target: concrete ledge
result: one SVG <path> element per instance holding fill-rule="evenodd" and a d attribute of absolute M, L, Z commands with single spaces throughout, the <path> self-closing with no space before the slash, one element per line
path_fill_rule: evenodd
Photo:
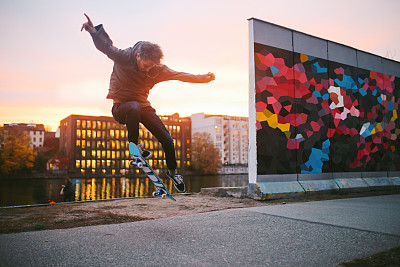
<path fill-rule="evenodd" d="M 304 195 L 305 192 L 298 182 L 292 181 L 294 182 L 269 182 L 271 183 L 265 182 L 257 183 L 258 186 L 260 190 L 261 198 L 262 199 L 274 199 L 287 198 Z"/>
<path fill-rule="evenodd" d="M 349 179 L 336 179 L 334 180 L 338 186 L 340 191 L 345 192 L 359 192 L 370 191 L 370 188 L 366 182 L 361 178 L 351 178 Z"/>
<path fill-rule="evenodd" d="M 389 177 L 389 179 L 391 182 L 395 187 L 395 189 L 400 189 L 400 177 Z"/>
<path fill-rule="evenodd" d="M 227 197 L 230 196 L 230 197 L 243 198 L 247 197 L 248 187 L 215 187 L 211 188 L 201 188 L 200 194 L 204 194 Z"/>
<path fill-rule="evenodd" d="M 387 190 L 393 188 L 394 185 L 392 181 L 393 178 L 384 177 L 381 177 L 377 178 L 363 178 L 363 179 L 368 185 L 371 189 L 372 190 Z"/>
<path fill-rule="evenodd" d="M 263 194 L 262 196 L 262 192 L 258 184 L 252 183 L 251 182 L 248 186 L 248 190 L 247 195 L 250 199 L 251 198 L 258 200 L 262 200 Z"/>
<path fill-rule="evenodd" d="M 335 180 L 311 180 L 309 181 L 299 181 L 299 183 L 303 188 L 306 194 L 321 193 L 338 191 L 340 187 L 336 184 Z"/>
<path fill-rule="evenodd" d="M 205 194 L 227 197 L 245 198 L 247 197 L 259 200 L 278 199 L 295 197 L 305 195 L 341 192 L 345 193 L 350 192 L 359 192 L 385 190 L 391 190 L 400 189 L 400 177 L 382 177 L 378 178 L 349 178 L 339 179 L 317 180 L 283 182 L 263 182 L 251 183 L 246 187 L 224 187 L 202 188 L 200 193 Z"/>

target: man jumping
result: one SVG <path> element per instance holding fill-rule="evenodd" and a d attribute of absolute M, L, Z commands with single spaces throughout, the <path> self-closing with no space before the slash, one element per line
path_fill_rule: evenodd
<path fill-rule="evenodd" d="M 163 57 L 163 53 L 159 45 L 145 41 L 139 41 L 132 47 L 122 50 L 115 47 L 112 41 L 104 29 L 102 25 L 94 26 L 88 15 L 84 14 L 88 20 L 82 26 L 81 31 L 84 29 L 89 32 L 93 40 L 95 47 L 109 57 L 114 63 L 113 69 L 110 80 L 109 91 L 106 99 L 113 99 L 112 114 L 115 120 L 122 124 L 126 124 L 128 132 L 128 140 L 138 145 L 139 129 L 139 123 L 143 124 L 157 139 L 162 144 L 165 154 L 168 171 L 167 176 L 173 181 L 174 185 L 178 192 L 184 192 L 186 191 L 182 176 L 178 174 L 173 140 L 170 134 L 152 106 L 148 100 L 149 90 L 153 88 L 156 83 L 171 80 L 178 80 L 183 82 L 198 83 L 207 83 L 215 80 L 215 75 L 211 72 L 201 75 L 195 75 L 187 73 L 175 71 L 160 63 Z M 143 158 L 150 158 L 151 152 L 140 147 Z"/>

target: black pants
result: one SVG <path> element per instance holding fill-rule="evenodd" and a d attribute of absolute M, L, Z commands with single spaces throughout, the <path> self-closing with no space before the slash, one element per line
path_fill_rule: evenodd
<path fill-rule="evenodd" d="M 164 150 L 168 169 L 173 170 L 177 168 L 173 139 L 163 123 L 156 113 L 155 109 L 150 106 L 142 108 L 139 102 L 132 101 L 119 104 L 114 104 L 112 108 L 112 114 L 115 120 L 120 123 L 126 125 L 128 132 L 128 140 L 138 145 L 139 129 L 139 123 L 142 123 L 157 139 L 161 143 Z"/>

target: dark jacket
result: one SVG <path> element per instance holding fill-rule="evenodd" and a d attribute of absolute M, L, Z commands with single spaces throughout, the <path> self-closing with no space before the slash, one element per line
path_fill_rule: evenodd
<path fill-rule="evenodd" d="M 74 192 L 72 184 L 70 181 L 67 181 L 64 188 L 64 195 L 69 196 L 73 194 Z"/>
<path fill-rule="evenodd" d="M 156 66 L 148 72 L 138 70 L 136 55 L 141 42 L 136 43 L 134 46 L 123 50 L 116 48 L 101 24 L 95 27 L 97 32 L 91 35 L 96 48 L 105 54 L 114 61 L 114 65 L 110 80 L 109 91 L 107 97 L 109 99 L 113 99 L 115 103 L 122 103 L 130 101 L 138 101 L 143 107 L 150 106 L 150 102 L 147 100 L 150 88 L 151 90 L 154 85 L 160 82 L 170 80 L 177 80 L 185 82 L 198 83 L 206 82 L 206 75 L 195 75 L 187 73 L 175 71 L 162 64 Z"/>

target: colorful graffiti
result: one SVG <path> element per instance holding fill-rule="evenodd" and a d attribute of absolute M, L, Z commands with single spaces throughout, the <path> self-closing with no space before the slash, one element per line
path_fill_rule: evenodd
<path fill-rule="evenodd" d="M 257 129 L 257 144 L 258 174 L 315 173 L 365 171 L 389 171 L 400 170 L 400 120 L 397 113 L 400 102 L 400 78 L 368 70 L 361 69 L 343 64 L 260 44 L 255 43 L 255 65 Z"/>

